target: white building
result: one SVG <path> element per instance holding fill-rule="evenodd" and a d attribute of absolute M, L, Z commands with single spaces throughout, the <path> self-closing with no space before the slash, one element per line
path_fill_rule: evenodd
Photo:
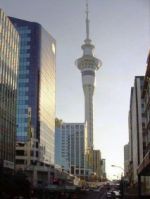
<path fill-rule="evenodd" d="M 76 60 L 76 64 L 78 68 L 81 72 L 82 76 L 82 83 L 85 99 L 85 122 L 87 122 L 87 145 L 88 149 L 93 149 L 93 96 L 96 83 L 95 72 L 99 69 L 102 64 L 100 60 L 95 57 L 94 56 L 94 50 L 95 46 L 91 43 L 91 41 L 89 37 L 89 26 L 88 9 L 88 5 L 87 3 L 86 20 L 86 39 L 84 40 L 84 44 L 82 45 L 83 55 L 82 57 Z"/>
<path fill-rule="evenodd" d="M 131 181 L 135 184 L 138 182 L 137 169 L 139 165 L 142 161 L 143 157 L 143 134 L 142 123 L 144 122 L 143 107 L 143 101 L 141 97 L 142 95 L 142 88 L 144 80 L 144 77 L 142 76 L 136 76 L 135 78 L 134 87 L 132 87 L 131 92 L 130 104 L 129 119 L 129 157 L 130 169 L 129 174 L 130 172 L 130 176 L 129 178 L 133 180 Z"/>
<path fill-rule="evenodd" d="M 101 176 L 102 180 L 105 180 L 106 178 L 106 160 L 105 159 L 101 159 Z"/>
<path fill-rule="evenodd" d="M 124 175 L 126 176 L 128 174 L 129 160 L 129 144 L 128 144 L 124 146 Z"/>

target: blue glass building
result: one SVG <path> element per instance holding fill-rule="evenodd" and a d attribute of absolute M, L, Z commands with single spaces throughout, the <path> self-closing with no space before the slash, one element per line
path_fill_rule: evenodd
<path fill-rule="evenodd" d="M 31 136 L 39 140 L 39 151 L 38 158 L 39 156 L 39 161 L 48 164 L 54 164 L 54 143 L 55 121 L 55 41 L 53 38 L 40 24 L 23 20 L 10 17 L 10 19 L 16 28 L 19 33 L 20 37 L 20 57 L 19 74 L 18 83 L 17 106 L 17 134 L 16 136 L 17 142 L 27 142 Z"/>

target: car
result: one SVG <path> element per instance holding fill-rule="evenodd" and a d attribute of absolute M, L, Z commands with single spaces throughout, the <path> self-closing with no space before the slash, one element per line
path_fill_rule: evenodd
<path fill-rule="evenodd" d="M 108 198 L 112 198 L 112 193 L 113 192 L 109 191 L 106 193 L 107 197 Z"/>
<path fill-rule="evenodd" d="M 93 190 L 95 192 L 100 192 L 100 189 L 98 188 Z"/>
<path fill-rule="evenodd" d="M 120 198 L 121 198 L 121 196 L 120 191 L 116 190 L 112 191 L 111 194 L 112 198 L 117 198 L 115 199 Z"/>

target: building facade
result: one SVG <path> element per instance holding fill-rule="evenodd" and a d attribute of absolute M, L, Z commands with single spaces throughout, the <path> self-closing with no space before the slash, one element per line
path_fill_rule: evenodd
<path fill-rule="evenodd" d="M 102 64 L 100 60 L 95 57 L 94 56 L 94 49 L 95 47 L 91 42 L 89 35 L 89 26 L 88 9 L 88 5 L 87 3 L 86 20 L 86 38 L 83 45 L 82 44 L 83 56 L 75 61 L 78 68 L 81 72 L 82 78 L 82 85 L 84 93 L 85 105 L 85 121 L 87 124 L 87 149 L 91 150 L 92 148 L 93 150 L 93 96 L 95 88 L 96 83 L 95 72 L 99 69 Z"/>
<path fill-rule="evenodd" d="M 130 166 L 129 164 L 130 169 L 129 174 L 130 172 L 130 178 L 133 184 L 137 184 L 138 180 L 137 171 L 138 166 L 142 160 L 143 156 L 143 132 L 142 123 L 144 122 L 143 107 L 143 101 L 141 97 L 142 96 L 142 92 L 144 80 L 144 76 L 136 76 L 135 79 L 134 83 L 134 87 L 131 88 L 130 106 L 129 117 L 129 156 Z"/>
<path fill-rule="evenodd" d="M 101 180 L 103 181 L 104 180 L 105 182 L 106 178 L 106 160 L 105 159 L 101 159 Z"/>
<path fill-rule="evenodd" d="M 39 162 L 50 165 L 54 165 L 54 143 L 55 121 L 55 67 L 56 63 L 55 58 L 56 58 L 55 51 L 55 41 L 53 38 L 40 24 L 23 20 L 10 17 L 11 22 L 13 23 L 18 32 L 20 36 L 20 59 L 18 84 L 17 105 L 17 132 L 16 139 L 18 143 L 26 143 L 32 139 L 39 140 L 35 147 L 39 150 L 35 153 L 35 157 Z M 20 159 L 16 159 L 17 165 L 26 164 L 25 160 L 22 158 L 18 158 Z"/>
<path fill-rule="evenodd" d="M 133 180 L 133 143 L 132 128 L 132 105 L 133 91 L 133 87 L 131 88 L 130 99 L 130 106 L 128 116 L 128 124 L 129 140 L 129 156 L 128 171 L 128 176 L 130 184 L 132 184 Z"/>
<path fill-rule="evenodd" d="M 69 146 L 70 148 L 69 143 L 70 143 L 69 138 L 69 132 L 67 136 L 65 131 L 64 130 L 63 132 L 61 127 L 63 123 L 60 119 L 58 123 L 58 118 L 57 121 L 55 124 L 55 130 L 56 128 L 55 133 L 55 166 L 57 166 L 65 170 L 65 171 L 69 171 L 70 170 L 69 163 Z M 68 135 L 68 139 L 67 137 Z"/>
<path fill-rule="evenodd" d="M 129 165 L 129 144 L 128 144 L 124 146 L 124 175 L 127 176 L 128 175 Z"/>
<path fill-rule="evenodd" d="M 93 169 L 92 169 L 94 172 L 96 176 L 97 181 L 98 180 L 101 180 L 101 154 L 100 150 L 93 150 Z"/>
<path fill-rule="evenodd" d="M 141 159 L 137 172 L 138 176 L 139 192 L 140 197 L 143 195 L 148 195 L 150 198 L 150 52 L 147 59 L 147 67 L 144 79 L 143 89 L 142 93 L 143 107 L 144 111 L 143 112 L 144 116 L 144 120 L 142 124 L 143 132 L 143 140 L 142 138 L 143 143 L 142 148 L 143 146 L 143 154 L 141 155 Z"/>
<path fill-rule="evenodd" d="M 136 186 L 139 197 L 140 198 L 150 197 L 150 159 L 149 138 L 149 112 L 150 114 L 149 107 L 149 90 L 150 64 L 150 56 L 148 56 L 147 66 L 147 70 L 145 76 L 139 76 L 135 77 L 135 81 L 134 86 L 131 90 L 130 106 L 129 117 L 129 151 L 128 172 L 128 176 L 130 184 Z"/>
<path fill-rule="evenodd" d="M 15 155 L 15 148 L 16 126 L 16 111 L 17 91 L 17 78 L 19 58 L 18 59 L 19 43 L 19 35 L 18 33 L 9 19 L 1 9 L 0 10 L 0 166 L 12 169 L 14 169 Z"/>
<path fill-rule="evenodd" d="M 82 176 L 81 177 L 85 175 L 85 157 L 84 138 L 85 127 L 84 123 L 63 123 L 58 126 L 56 126 L 55 143 L 55 164 L 59 165 L 71 174 L 78 176 Z"/>

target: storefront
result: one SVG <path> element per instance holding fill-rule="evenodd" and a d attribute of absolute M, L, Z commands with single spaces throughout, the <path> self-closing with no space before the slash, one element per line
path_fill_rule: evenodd
<path fill-rule="evenodd" d="M 150 151 L 148 151 L 144 158 L 142 163 L 140 165 L 137 171 L 138 175 L 138 183 L 139 197 L 140 199 L 144 198 L 147 199 L 145 198 L 150 198 Z"/>

